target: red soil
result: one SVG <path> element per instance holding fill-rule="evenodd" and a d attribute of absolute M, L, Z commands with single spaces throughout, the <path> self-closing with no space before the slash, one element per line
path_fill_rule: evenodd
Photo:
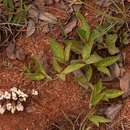
<path fill-rule="evenodd" d="M 23 67 L 24 63 L 17 60 L 9 60 L 3 53 L 3 58 L 1 55 L 1 64 L 3 64 L 3 67 L 0 68 L 0 89 L 9 89 L 9 88 L 14 86 L 19 87 L 23 89 L 28 90 L 33 88 L 39 91 L 39 96 L 29 101 L 25 104 L 25 111 L 23 112 L 12 115 L 9 113 L 4 114 L 6 115 L 0 115 L 0 130 L 33 130 L 44 130 L 51 126 L 51 124 L 55 122 L 59 118 L 63 118 L 63 114 L 62 111 L 66 112 L 67 114 L 71 114 L 78 115 L 81 111 L 86 111 L 88 104 L 88 98 L 86 93 L 81 89 L 77 83 L 75 83 L 72 77 L 68 77 L 67 81 L 65 82 L 58 80 L 51 81 L 47 83 L 45 81 L 37 82 L 31 81 L 27 79 L 23 72 Z M 32 55 L 36 55 L 40 57 L 47 57 L 49 60 L 48 56 L 50 53 L 48 45 L 48 39 L 45 37 L 39 34 L 40 35 L 33 36 L 33 38 L 29 38 L 19 39 L 17 42 L 17 49 L 20 48 L 24 51 L 26 55 L 30 56 Z M 8 62 L 9 66 L 8 67 L 4 66 L 4 62 Z"/>

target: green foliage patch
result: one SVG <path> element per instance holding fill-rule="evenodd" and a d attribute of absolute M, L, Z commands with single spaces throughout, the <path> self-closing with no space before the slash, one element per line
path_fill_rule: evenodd
<path fill-rule="evenodd" d="M 6 17 L 7 21 L 8 22 L 20 24 L 24 23 L 26 19 L 27 13 L 27 9 L 26 4 L 24 0 L 20 0 L 19 2 L 15 2 L 12 0 L 2 0 L 1 3 L 3 3 L 4 8 L 4 12 L 6 13 L 4 13 Z"/>
<path fill-rule="evenodd" d="M 77 28 L 77 39 L 71 40 L 65 40 L 64 43 L 60 43 L 54 39 L 51 39 L 51 48 L 53 56 L 53 59 L 52 64 L 55 75 L 59 78 L 63 80 L 65 80 L 67 75 L 76 71 L 81 71 L 83 75 L 79 75 L 75 76 L 75 78 L 82 87 L 88 90 L 90 88 L 91 93 L 90 96 L 90 111 L 81 123 L 80 128 L 80 130 L 84 130 L 88 129 L 90 124 L 92 123 L 98 126 L 99 126 L 100 123 L 106 123 L 110 122 L 110 120 L 100 115 L 96 115 L 96 106 L 102 102 L 107 101 L 107 102 L 112 99 L 116 98 L 122 95 L 124 93 L 120 90 L 114 89 L 108 89 L 104 87 L 102 82 L 101 79 L 95 84 L 93 86 L 92 80 L 95 69 L 101 74 L 108 76 L 112 76 L 109 70 L 109 67 L 120 60 L 119 49 L 116 45 L 116 42 L 118 38 L 117 34 L 109 34 L 111 31 L 116 25 L 115 23 L 105 26 L 98 26 L 94 29 L 91 29 L 91 28 L 86 19 L 80 12 L 76 12 L 76 16 L 79 21 L 79 25 Z M 36 60 L 35 62 L 36 66 L 35 70 L 36 69 L 34 73 L 31 73 L 30 69 L 27 69 L 27 74 L 30 79 L 35 80 L 42 80 L 46 78 L 51 79 L 51 78 L 45 71 L 39 62 Z M 105 49 L 107 53 L 106 55 L 98 52 L 103 50 L 102 49 Z M 99 44 L 99 41 L 105 41 L 101 43 L 103 44 L 103 45 L 101 50 L 101 44 Z"/>

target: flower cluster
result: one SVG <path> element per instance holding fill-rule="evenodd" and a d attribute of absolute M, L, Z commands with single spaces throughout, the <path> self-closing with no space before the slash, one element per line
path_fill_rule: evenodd
<path fill-rule="evenodd" d="M 36 96 L 38 95 L 38 91 L 37 91 L 33 89 L 32 90 L 30 94 L 27 94 L 22 91 L 19 89 L 15 87 L 13 87 L 8 91 L 0 91 L 0 114 L 3 114 L 7 111 L 11 112 L 13 114 L 17 111 L 23 111 L 24 109 L 23 102 L 26 102 L 28 98 L 32 96 Z"/>

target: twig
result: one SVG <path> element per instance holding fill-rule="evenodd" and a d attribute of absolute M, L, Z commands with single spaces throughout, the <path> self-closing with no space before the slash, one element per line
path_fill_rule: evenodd
<path fill-rule="evenodd" d="M 13 23 L 0 23 L 0 27 L 2 25 L 8 25 L 21 26 L 26 26 L 24 25 Z"/>

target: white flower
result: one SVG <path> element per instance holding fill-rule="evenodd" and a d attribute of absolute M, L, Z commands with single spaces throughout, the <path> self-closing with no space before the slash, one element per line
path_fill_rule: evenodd
<path fill-rule="evenodd" d="M 7 103 L 6 106 L 6 108 L 9 112 L 12 108 L 12 104 L 11 103 Z"/>
<path fill-rule="evenodd" d="M 19 89 L 15 87 L 13 87 L 8 91 L 6 91 L 4 92 L 0 90 L 0 100 L 3 100 L 3 103 L 6 104 L 2 106 L 1 104 L 0 107 L 0 114 L 4 114 L 4 113 L 6 110 L 11 112 L 13 114 L 17 111 L 22 111 L 24 110 L 24 106 L 23 106 L 22 102 L 26 102 L 28 97 L 31 95 L 37 96 L 39 94 L 38 91 L 37 91 L 33 89 L 32 90 L 30 95 L 29 95 L 25 93 Z M 13 99 L 13 103 L 12 101 Z"/>
<path fill-rule="evenodd" d="M 5 107 L 0 105 L 0 114 L 5 114 L 3 113 L 7 110 L 6 109 Z"/>
<path fill-rule="evenodd" d="M 10 111 L 11 111 L 12 114 L 14 114 L 16 110 L 16 107 L 14 106 L 12 106 Z"/>
<path fill-rule="evenodd" d="M 27 98 L 25 97 L 21 97 L 18 99 L 22 102 L 26 102 Z"/>
<path fill-rule="evenodd" d="M 5 99 L 11 99 L 11 94 L 7 91 L 5 91 L 4 96 Z"/>
<path fill-rule="evenodd" d="M 4 95 L 1 95 L 0 98 L 0 100 L 3 100 L 4 99 Z"/>
<path fill-rule="evenodd" d="M 16 93 L 12 91 L 12 99 L 16 101 L 18 98 Z"/>
<path fill-rule="evenodd" d="M 24 107 L 21 102 L 18 102 L 16 106 L 17 111 L 23 111 L 24 109 Z"/>
<path fill-rule="evenodd" d="M 28 95 L 24 93 L 21 95 L 21 97 L 28 98 Z"/>
<path fill-rule="evenodd" d="M 38 91 L 37 91 L 33 89 L 32 90 L 32 95 L 37 96 L 38 95 Z"/>
<path fill-rule="evenodd" d="M 19 94 L 20 96 L 23 92 L 19 89 L 17 91 L 18 96 Z"/>
<path fill-rule="evenodd" d="M 18 90 L 17 93 L 19 97 L 26 97 L 27 98 L 29 96 L 20 90 Z"/>
<path fill-rule="evenodd" d="M 13 87 L 9 90 L 12 92 L 18 93 L 16 92 L 18 91 L 16 87 Z"/>

